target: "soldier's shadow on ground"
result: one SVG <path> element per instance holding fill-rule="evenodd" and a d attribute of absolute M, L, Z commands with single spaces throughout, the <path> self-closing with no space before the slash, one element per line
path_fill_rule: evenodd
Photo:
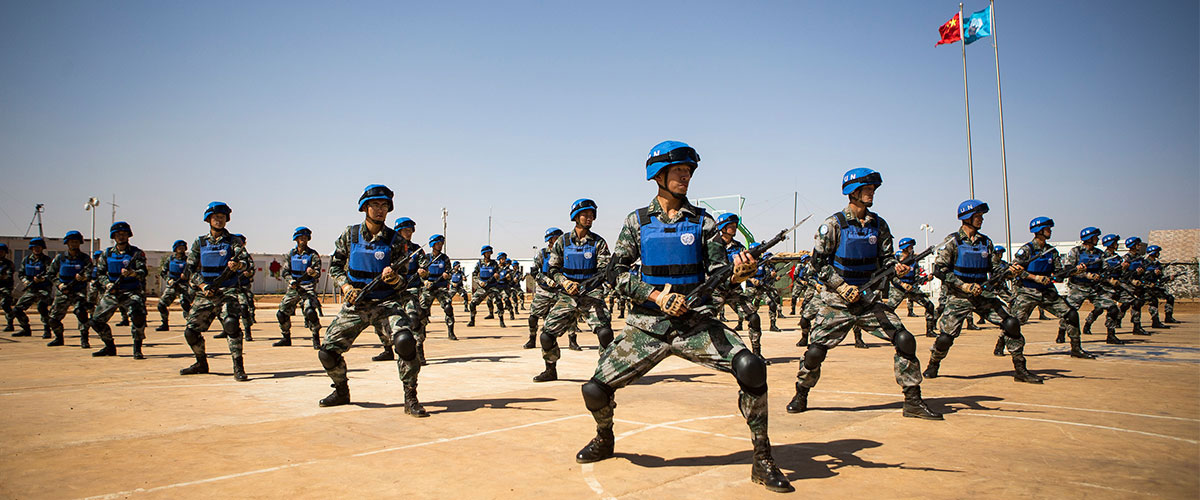
<path fill-rule="evenodd" d="M 503 362 L 510 359 L 520 359 L 520 356 L 506 355 L 499 355 L 497 356 L 470 356 L 436 359 L 429 359 L 427 360 L 430 365 L 449 364 L 476 362 Z"/>
<path fill-rule="evenodd" d="M 475 399 L 459 399 L 428 402 L 423 403 L 431 414 L 449 413 L 470 412 L 486 408 L 493 409 L 510 409 L 532 411 L 546 411 L 544 408 L 518 406 L 523 404 L 552 402 L 556 399 L 545 397 L 535 397 L 533 398 L 497 398 Z"/>
<path fill-rule="evenodd" d="M 691 383 L 695 382 L 704 383 L 720 383 L 715 380 L 711 381 L 705 380 L 701 380 L 702 378 L 717 377 L 723 374 L 709 372 L 711 373 L 679 374 L 651 375 L 645 375 L 630 385 L 648 385 L 658 383 L 667 383 L 684 382 Z M 731 377 L 729 374 L 724 377 Z"/>
<path fill-rule="evenodd" d="M 838 475 L 838 468 L 855 467 L 867 469 L 895 469 L 934 472 L 963 472 L 958 470 L 871 461 L 860 458 L 855 453 L 866 449 L 879 447 L 883 444 L 876 441 L 860 439 L 846 439 L 820 443 L 777 444 L 773 447 L 772 454 L 776 463 L 787 475 L 790 480 L 827 478 Z M 623 453 L 615 453 L 616 457 L 624 458 L 636 465 L 649 468 L 670 467 L 710 467 L 726 465 L 751 464 L 752 450 L 745 450 L 730 454 L 666 459 L 651 455 Z"/>
<path fill-rule="evenodd" d="M 1058 369 L 1031 369 L 1027 370 L 1034 374 L 1049 379 L 1061 378 L 1068 379 L 1093 379 L 1102 380 L 1107 378 L 1088 376 L 1078 376 L 1068 375 L 1072 370 Z M 1014 376 L 1013 370 L 1005 370 L 987 373 L 968 375 L 958 375 L 940 374 L 939 378 L 955 379 L 962 380 L 973 380 L 997 377 L 1006 378 L 1010 378 Z"/>
<path fill-rule="evenodd" d="M 487 339 L 498 339 L 505 338 L 502 336 L 494 335 L 488 336 L 490 335 L 483 335 L 479 336 L 457 336 L 461 340 Z"/>
<path fill-rule="evenodd" d="M 1004 401 L 1004 398 L 988 395 L 974 395 L 972 396 L 931 397 L 923 398 L 932 411 L 944 414 L 953 414 L 963 409 L 1017 413 L 1038 412 L 1029 410 L 1023 410 L 1003 409 L 986 406 L 982 403 Z M 810 406 L 809 411 L 857 412 L 864 411 L 895 410 L 901 410 L 903 405 L 902 395 L 898 395 L 895 401 L 871 405 L 848 407 Z"/>
<path fill-rule="evenodd" d="M 323 369 L 315 370 L 304 370 L 277 372 L 248 372 L 247 375 L 253 380 L 285 379 L 290 378 L 312 376 L 326 376 L 326 371 Z M 356 369 L 347 369 L 347 373 L 364 372 L 369 370 L 362 368 Z M 218 372 L 211 372 L 215 374 Z"/>

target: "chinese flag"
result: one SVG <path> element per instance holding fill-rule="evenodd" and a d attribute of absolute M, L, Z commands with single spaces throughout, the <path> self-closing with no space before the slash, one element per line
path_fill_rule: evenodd
<path fill-rule="evenodd" d="M 939 28 L 940 39 L 935 45 L 959 42 L 962 34 L 960 14 L 955 14 L 951 19 L 941 26 Z"/>

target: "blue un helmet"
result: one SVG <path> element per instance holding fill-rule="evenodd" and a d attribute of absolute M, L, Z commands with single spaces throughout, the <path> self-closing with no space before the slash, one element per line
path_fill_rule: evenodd
<path fill-rule="evenodd" d="M 753 242 L 748 246 L 748 250 L 752 250 L 762 244 L 759 242 Z"/>
<path fill-rule="evenodd" d="M 717 218 L 716 230 L 719 231 L 723 230 L 727 226 L 731 224 L 737 226 L 740 222 L 740 218 L 737 214 L 730 212 L 721 214 Z"/>
<path fill-rule="evenodd" d="M 697 168 L 700 158 L 697 152 L 686 143 L 679 141 L 662 141 L 651 149 L 646 162 L 646 180 L 651 180 L 662 171 L 667 168 L 679 164 L 691 165 L 693 171 Z"/>
<path fill-rule="evenodd" d="M 501 252 L 497 254 L 497 259 L 507 259 L 507 255 L 506 252 Z"/>
<path fill-rule="evenodd" d="M 293 236 L 293 241 L 297 240 L 301 236 L 307 236 L 311 238 L 313 232 L 309 228 L 302 226 L 295 228 Z"/>
<path fill-rule="evenodd" d="M 1129 249 L 1133 249 L 1143 241 L 1138 237 L 1134 236 L 1126 239 L 1125 242 L 1125 246 Z"/>
<path fill-rule="evenodd" d="M 912 248 L 915 246 L 915 240 L 912 238 L 903 238 L 898 241 L 897 247 L 901 250 Z"/>
<path fill-rule="evenodd" d="M 209 203 L 204 213 L 203 219 L 206 223 L 213 214 L 222 213 L 226 215 L 228 220 L 231 216 L 231 208 L 226 203 L 218 201 L 214 201 Z"/>
<path fill-rule="evenodd" d="M 975 213 L 984 214 L 989 213 L 989 207 L 986 203 L 976 199 L 969 199 L 959 204 L 957 211 L 957 216 L 959 220 L 965 220 L 970 219 Z"/>
<path fill-rule="evenodd" d="M 103 251 L 99 250 L 95 250 L 97 251 L 94 251 L 92 256 L 94 260 L 95 259 L 99 258 L 103 253 Z"/>
<path fill-rule="evenodd" d="M 1111 246 L 1115 244 L 1120 240 L 1120 236 L 1116 234 L 1107 234 L 1102 237 L 1101 241 L 1103 246 L 1107 247 Z"/>
<path fill-rule="evenodd" d="M 481 255 L 482 255 L 493 252 L 493 247 L 489 245 L 485 245 L 481 247 Z"/>
<path fill-rule="evenodd" d="M 555 227 L 551 227 L 546 230 L 544 237 L 544 242 L 549 242 L 553 238 L 557 236 L 561 236 L 564 232 L 559 228 Z"/>
<path fill-rule="evenodd" d="M 407 217 L 401 217 L 396 219 L 394 223 L 394 230 L 398 231 L 402 229 L 406 229 L 408 228 L 415 229 L 415 221 Z"/>
<path fill-rule="evenodd" d="M 454 261 L 452 265 L 453 266 L 457 266 L 461 265 L 461 262 L 459 261 Z"/>
<path fill-rule="evenodd" d="M 1006 248 L 1003 246 L 999 245 L 995 245 L 993 251 L 993 253 L 1001 253 L 1001 254 L 1006 252 Z"/>
<path fill-rule="evenodd" d="M 174 250 L 180 247 L 181 246 L 186 248 L 187 247 L 187 243 L 183 240 L 176 240 L 172 245 L 172 250 Z"/>
<path fill-rule="evenodd" d="M 240 244 L 244 246 L 246 243 L 246 237 L 242 234 L 238 233 L 240 234 L 233 234 L 232 237 L 240 242 Z"/>
<path fill-rule="evenodd" d="M 110 238 L 114 238 L 117 232 L 124 231 L 128 233 L 131 238 L 133 234 L 131 227 L 127 222 L 123 221 L 116 221 L 110 228 Z"/>
<path fill-rule="evenodd" d="M 445 237 L 440 234 L 433 234 L 429 239 L 428 246 L 433 247 L 436 243 L 445 241 Z"/>
<path fill-rule="evenodd" d="M 63 238 L 63 242 L 66 243 L 72 240 L 78 241 L 82 243 L 83 239 L 82 234 L 78 231 L 73 230 L 67 232 Z"/>
<path fill-rule="evenodd" d="M 29 245 L 30 250 L 35 247 L 40 247 L 44 249 L 47 247 L 45 240 L 41 237 L 35 237 L 30 240 Z"/>
<path fill-rule="evenodd" d="M 1150 245 L 1146 251 L 1146 255 L 1151 256 L 1157 256 L 1161 251 L 1161 247 L 1157 245 Z"/>
<path fill-rule="evenodd" d="M 392 190 L 381 184 L 373 184 L 367 186 L 360 197 L 359 204 L 359 212 L 365 211 L 367 202 L 374 200 L 386 200 L 388 203 L 388 212 L 394 210 L 393 198 L 394 194 Z"/>
<path fill-rule="evenodd" d="M 811 257 L 811 255 L 810 254 L 806 254 L 800 257 L 800 261 L 801 263 L 805 263 L 809 261 Z"/>
<path fill-rule="evenodd" d="M 881 174 L 871 169 L 863 167 L 859 167 L 850 170 L 845 173 L 842 182 L 842 191 L 844 195 L 849 195 L 859 188 L 868 185 L 880 186 L 882 182 Z"/>
<path fill-rule="evenodd" d="M 570 220 L 574 221 L 579 214 L 587 210 L 597 211 L 597 205 L 593 200 L 584 198 L 586 199 L 579 199 L 572 203 L 570 215 Z"/>
<path fill-rule="evenodd" d="M 9 247 L 4 243 L 0 243 L 0 251 L 7 252 L 9 251 Z"/>
<path fill-rule="evenodd" d="M 1090 239 L 1099 237 L 1101 233 L 1100 229 L 1095 227 L 1087 227 L 1082 229 L 1080 233 L 1080 237 L 1081 241 L 1086 241 Z"/>
<path fill-rule="evenodd" d="M 1044 229 L 1050 228 L 1054 228 L 1054 221 L 1048 217 L 1040 216 L 1032 219 L 1029 225 L 1029 231 L 1035 234 Z"/>

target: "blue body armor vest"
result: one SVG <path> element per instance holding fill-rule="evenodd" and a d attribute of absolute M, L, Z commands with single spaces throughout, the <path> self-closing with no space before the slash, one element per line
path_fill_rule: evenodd
<path fill-rule="evenodd" d="M 139 288 L 140 284 L 138 279 L 132 277 L 128 278 L 123 278 L 120 272 L 129 265 L 133 257 L 132 253 L 119 254 L 114 249 L 110 249 L 106 255 L 106 266 L 107 276 L 110 282 L 115 284 L 114 289 L 121 290 L 133 290 Z"/>
<path fill-rule="evenodd" d="M 549 249 L 544 247 L 541 251 L 541 274 L 549 274 Z"/>
<path fill-rule="evenodd" d="M 485 282 L 491 279 L 495 274 L 497 270 L 497 266 L 496 261 L 492 260 L 487 263 L 481 263 L 478 275 L 480 280 Z"/>
<path fill-rule="evenodd" d="M 431 259 L 430 263 L 426 269 L 429 274 L 426 279 L 431 282 L 436 287 L 440 287 L 444 286 L 448 283 L 442 275 L 448 270 L 450 264 L 448 257 L 444 254 L 440 254 L 436 257 Z"/>
<path fill-rule="evenodd" d="M 874 218 L 865 226 L 851 226 L 842 211 L 834 214 L 839 226 L 839 245 L 834 254 L 833 265 L 835 270 L 847 284 L 858 286 L 866 283 L 879 268 L 878 240 L 879 236 L 878 218 Z"/>
<path fill-rule="evenodd" d="M 566 278 L 576 281 L 585 280 L 595 275 L 598 267 L 597 242 L 577 243 L 570 237 L 564 241 L 562 272 Z"/>
<path fill-rule="evenodd" d="M 35 277 L 40 275 L 45 271 L 47 264 L 44 259 L 32 259 L 27 257 L 23 263 L 23 268 L 24 276 L 31 280 Z M 28 288 L 43 290 L 50 288 L 51 284 L 49 280 L 40 283 L 34 282 Z"/>
<path fill-rule="evenodd" d="M 1086 266 L 1086 272 L 1096 274 L 1101 274 L 1105 265 L 1102 253 L 1098 251 L 1089 251 L 1082 249 L 1078 255 L 1079 261 L 1078 263 Z M 1090 286 L 1096 284 L 1096 281 L 1085 278 L 1079 275 L 1075 275 L 1070 278 L 1071 283 Z"/>
<path fill-rule="evenodd" d="M 237 276 L 233 276 L 221 283 L 213 283 L 223 272 L 233 255 L 231 239 L 226 237 L 226 241 L 219 243 L 214 242 L 211 238 L 204 238 L 205 243 L 200 246 L 200 271 L 203 281 L 207 284 L 224 288 L 235 285 L 238 281 Z"/>
<path fill-rule="evenodd" d="M 464 278 L 463 272 L 459 271 L 455 271 L 451 276 L 450 281 L 454 284 L 458 284 L 462 282 Z"/>
<path fill-rule="evenodd" d="M 59 275 L 60 281 L 66 285 L 68 290 L 75 291 L 82 290 L 85 286 L 85 282 L 77 281 L 76 277 L 83 269 L 87 262 L 86 256 L 82 254 L 77 258 L 71 258 L 68 254 L 64 254 L 59 266 Z"/>
<path fill-rule="evenodd" d="M 991 268 L 991 253 L 993 248 L 990 238 L 980 236 L 975 244 L 970 244 L 964 240 L 956 238 L 957 242 L 957 252 L 953 272 L 957 276 L 965 283 L 982 283 L 987 281 L 989 272 Z"/>
<path fill-rule="evenodd" d="M 1056 250 L 1047 253 L 1035 260 L 1029 262 L 1026 267 L 1027 273 L 1042 276 L 1051 276 L 1054 271 L 1054 261 L 1059 256 Z M 1042 290 L 1050 288 L 1054 284 L 1043 285 L 1028 279 L 1021 279 L 1022 286 Z M 1025 246 L 1027 252 L 1037 252 L 1030 243 Z"/>
<path fill-rule="evenodd" d="M 686 286 L 675 291 L 686 293 L 692 286 L 701 284 L 705 277 L 704 261 L 705 243 L 702 237 L 704 210 L 695 216 L 683 218 L 674 223 L 664 223 L 659 218 L 650 216 L 646 207 L 637 211 L 640 227 L 641 261 L 642 281 L 660 288 L 668 284 Z"/>
<path fill-rule="evenodd" d="M 293 279 L 304 283 L 314 281 L 316 278 L 307 274 L 308 269 L 312 266 L 313 255 L 309 253 L 302 254 L 293 252 L 289 260 L 289 266 L 290 274 Z"/>
<path fill-rule="evenodd" d="M 392 244 L 396 235 L 394 231 L 386 227 L 382 228 L 383 234 L 382 242 L 376 243 L 363 241 L 361 237 L 361 225 L 354 225 L 352 231 L 353 237 L 348 255 L 347 270 L 347 281 L 356 288 L 361 289 L 382 273 L 383 269 L 391 265 L 392 253 Z M 361 297 L 362 299 L 377 300 L 386 298 L 396 293 L 394 287 L 385 285 L 376 289 Z"/>
<path fill-rule="evenodd" d="M 173 256 L 168 259 L 167 268 L 169 279 L 179 279 L 182 275 L 187 265 L 186 259 L 179 259 Z"/>

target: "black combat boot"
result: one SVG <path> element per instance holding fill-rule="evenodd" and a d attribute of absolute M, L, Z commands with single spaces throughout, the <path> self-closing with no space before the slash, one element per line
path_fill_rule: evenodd
<path fill-rule="evenodd" d="M 927 365 L 926 369 L 921 374 L 926 378 L 936 378 L 939 376 L 940 360 L 935 360 L 931 358 Z"/>
<path fill-rule="evenodd" d="M 456 337 L 456 336 L 454 332 L 454 328 L 453 324 L 447 326 L 448 330 L 448 339 L 454 341 L 460 340 Z"/>
<path fill-rule="evenodd" d="M 495 315 L 494 311 L 490 311 L 488 315 L 483 318 L 483 319 L 487 320 L 496 318 L 495 317 Z"/>
<path fill-rule="evenodd" d="M 157 331 L 162 332 L 165 331 L 169 331 L 169 327 L 167 322 L 163 321 L 161 325 L 154 330 Z"/>
<path fill-rule="evenodd" d="M 996 356 L 1005 356 L 1005 350 L 1006 344 L 1005 339 L 1002 334 L 998 339 L 993 353 Z"/>
<path fill-rule="evenodd" d="M 921 390 L 920 386 L 912 386 L 902 389 L 905 397 L 902 414 L 905 417 L 918 418 L 930 420 L 944 420 L 941 414 L 932 411 L 925 403 L 921 395 Z"/>
<path fill-rule="evenodd" d="M 808 410 L 807 401 L 810 388 L 803 386 L 798 382 L 795 383 L 796 393 L 785 409 L 789 413 L 799 413 Z"/>
<path fill-rule="evenodd" d="M 184 375 L 205 374 L 209 373 L 209 366 L 206 357 L 198 357 L 196 362 L 188 367 L 180 370 L 180 375 Z"/>
<path fill-rule="evenodd" d="M 89 334 L 86 329 L 81 333 L 81 341 L 80 339 L 82 349 L 87 349 L 91 347 L 89 340 Z"/>
<path fill-rule="evenodd" d="M 1126 343 L 1124 341 L 1116 337 L 1115 332 L 1115 328 L 1109 328 L 1107 332 L 1106 344 L 1121 345 Z"/>
<path fill-rule="evenodd" d="M 419 418 L 428 417 L 429 413 L 425 410 L 418 400 L 416 388 L 416 382 L 412 383 L 404 383 L 404 397 L 405 413 L 411 416 Z"/>
<path fill-rule="evenodd" d="M 980 328 L 976 325 L 972 316 L 968 314 L 966 325 L 966 329 L 969 330 L 979 330 Z"/>
<path fill-rule="evenodd" d="M 523 346 L 524 349 L 532 349 L 537 347 L 536 342 L 537 337 L 536 334 L 532 333 L 529 336 L 528 340 Z"/>
<path fill-rule="evenodd" d="M 863 349 L 867 349 L 868 345 L 864 342 L 863 337 L 861 331 L 856 329 L 854 332 L 854 336 L 855 340 L 854 345 L 855 348 Z"/>
<path fill-rule="evenodd" d="M 498 316 L 499 321 L 499 325 L 502 329 L 506 327 L 505 322 L 502 311 Z"/>
<path fill-rule="evenodd" d="M 48 325 L 43 327 L 43 334 L 42 338 L 45 339 L 49 339 L 53 338 L 53 335 Z"/>
<path fill-rule="evenodd" d="M 240 382 L 249 380 L 244 368 L 244 358 L 240 356 L 233 358 L 233 375 L 235 380 Z"/>
<path fill-rule="evenodd" d="M 14 331 L 14 326 L 12 322 L 10 322 L 4 327 L 3 331 L 6 332 L 10 332 Z"/>
<path fill-rule="evenodd" d="M 613 456 L 615 440 L 612 429 L 608 428 L 606 429 L 597 429 L 597 434 L 586 446 L 577 453 L 576 458 L 577 463 L 585 464 L 595 462 L 609 458 Z"/>
<path fill-rule="evenodd" d="M 97 351 L 92 353 L 93 357 L 116 356 L 116 350 L 114 341 L 110 339 L 111 340 L 103 340 L 104 347 Z"/>
<path fill-rule="evenodd" d="M 321 346 L 320 336 L 318 332 L 314 331 L 312 335 L 313 350 L 319 350 Z"/>
<path fill-rule="evenodd" d="M 1065 330 L 1061 328 L 1058 331 L 1055 341 L 1055 343 L 1061 344 L 1066 342 L 1065 334 Z"/>
<path fill-rule="evenodd" d="M 568 335 L 569 342 L 568 349 L 575 351 L 579 351 L 583 350 L 577 341 L 577 335 L 573 333 Z"/>
<path fill-rule="evenodd" d="M 133 342 L 133 358 L 136 360 L 144 360 L 145 356 L 143 355 L 142 348 L 143 340 L 139 338 L 135 338 Z"/>
<path fill-rule="evenodd" d="M 1070 357 L 1086 359 L 1093 359 L 1097 357 L 1095 355 L 1082 349 L 1080 340 L 1076 339 L 1071 339 Z"/>
<path fill-rule="evenodd" d="M 243 339 L 245 342 L 249 342 L 253 341 L 250 325 L 246 325 L 244 328 L 244 335 Z"/>
<path fill-rule="evenodd" d="M 19 330 L 12 334 L 12 337 L 28 337 L 32 335 L 27 325 L 21 325 Z"/>
<path fill-rule="evenodd" d="M 1135 324 L 1132 333 L 1133 335 L 1146 336 L 1152 335 L 1147 331 L 1139 324 Z"/>
<path fill-rule="evenodd" d="M 1026 360 L 1024 355 L 1019 355 L 1013 354 L 1012 359 L 1015 372 L 1014 377 L 1014 381 L 1037 384 L 1042 384 L 1044 380 L 1043 378 L 1028 371 L 1026 367 Z"/>
<path fill-rule="evenodd" d="M 785 493 L 795 491 L 786 477 L 777 467 L 771 454 L 771 445 L 766 437 L 753 439 L 753 458 L 751 474 L 751 481 L 756 484 L 763 484 L 769 491 Z"/>
<path fill-rule="evenodd" d="M 475 318 L 473 314 L 471 317 L 471 318 L 466 326 L 469 327 L 474 327 L 475 325 Z"/>
<path fill-rule="evenodd" d="M 343 382 L 331 384 L 335 391 L 319 401 L 319 407 L 327 407 L 345 405 L 350 403 L 350 395 L 348 387 L 348 382 Z"/>
<path fill-rule="evenodd" d="M 798 347 L 804 347 L 808 346 L 809 342 L 809 333 L 805 331 L 802 331 L 801 337 L 798 341 L 796 345 Z"/>
<path fill-rule="evenodd" d="M 1173 310 L 1172 312 L 1166 313 L 1164 319 L 1165 323 L 1172 324 L 1176 324 L 1181 323 L 1180 321 L 1176 320 L 1173 316 Z"/>
<path fill-rule="evenodd" d="M 373 361 L 391 361 L 395 359 L 393 351 L 385 346 L 382 352 L 375 356 L 370 359 Z"/>
<path fill-rule="evenodd" d="M 116 326 L 129 326 L 130 322 L 128 318 L 126 317 L 122 317 L 122 318 L 119 322 L 114 325 Z"/>
<path fill-rule="evenodd" d="M 53 340 L 46 345 L 49 346 L 60 346 L 64 345 L 63 333 L 56 333 Z"/>
<path fill-rule="evenodd" d="M 545 370 L 532 378 L 534 382 L 544 382 L 557 380 L 556 363 L 547 361 L 545 364 Z"/>
<path fill-rule="evenodd" d="M 286 347 L 292 345 L 290 332 L 282 332 L 283 338 L 280 340 L 272 344 L 273 347 Z"/>
<path fill-rule="evenodd" d="M 743 321 L 740 317 L 737 324 L 734 328 L 735 331 L 741 331 L 743 328 Z"/>
<path fill-rule="evenodd" d="M 768 360 L 762 355 L 761 348 L 761 342 L 751 340 L 751 350 L 754 355 L 758 357 L 767 365 L 773 364 Z"/>
<path fill-rule="evenodd" d="M 782 330 L 777 327 L 776 321 L 775 319 L 771 319 L 770 324 L 769 331 L 774 332 L 781 332 Z"/>
<path fill-rule="evenodd" d="M 1169 328 L 1164 324 L 1157 318 L 1152 318 L 1152 328 L 1157 329 L 1164 329 Z"/>

